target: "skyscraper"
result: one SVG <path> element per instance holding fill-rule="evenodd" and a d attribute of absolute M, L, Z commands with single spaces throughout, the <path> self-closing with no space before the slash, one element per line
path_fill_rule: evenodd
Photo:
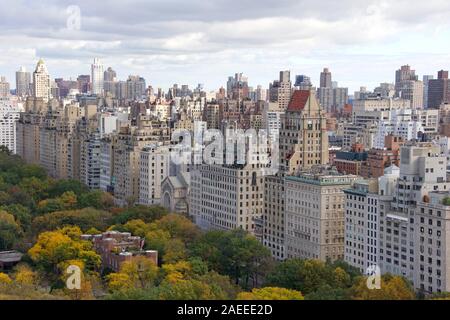
<path fill-rule="evenodd" d="M 405 65 L 396 71 L 396 76 L 395 89 L 396 93 L 395 96 L 404 99 L 410 100 L 410 107 L 414 109 L 421 108 L 423 107 L 423 83 L 418 80 L 418 76 L 415 74 L 415 70 L 412 70 L 409 65 Z"/>
<path fill-rule="evenodd" d="M 295 82 L 294 86 L 298 89 L 301 90 L 307 90 L 311 89 L 312 85 L 310 77 L 309 77 L 305 75 L 298 75 L 294 78 L 296 79 Z"/>
<path fill-rule="evenodd" d="M 310 169 L 312 166 L 327 164 L 329 159 L 328 152 L 328 136 L 326 133 L 326 116 L 315 96 L 314 91 L 304 90 L 296 90 L 293 95 L 285 114 L 282 117 L 280 135 L 280 150 L 281 170 L 294 174 L 300 170 Z"/>
<path fill-rule="evenodd" d="M 324 68 L 320 75 L 320 87 L 323 88 L 332 88 L 332 75 L 328 68 Z"/>
<path fill-rule="evenodd" d="M 440 108 L 441 104 L 450 103 L 450 82 L 448 78 L 448 71 L 442 70 L 438 72 L 438 79 L 429 80 L 428 87 L 428 108 Z"/>
<path fill-rule="evenodd" d="M 10 86 L 9 82 L 7 82 L 5 77 L 0 77 L 0 98 L 4 98 L 9 96 L 10 94 Z"/>
<path fill-rule="evenodd" d="M 82 93 L 88 93 L 91 89 L 91 79 L 90 75 L 80 75 L 77 77 L 78 87 L 79 91 Z"/>
<path fill-rule="evenodd" d="M 30 93 L 31 76 L 30 72 L 27 72 L 25 67 L 22 66 L 16 73 L 16 95 L 22 97 L 28 96 Z"/>
<path fill-rule="evenodd" d="M 290 71 L 280 71 L 279 80 L 275 80 L 274 82 L 270 84 L 269 91 L 269 101 L 274 103 L 278 103 L 279 110 L 286 110 L 290 101 L 292 92 L 292 84 L 290 78 Z"/>
<path fill-rule="evenodd" d="M 432 75 L 424 75 L 423 78 L 423 107 L 426 108 L 428 107 L 428 97 L 429 81 L 434 79 L 434 76 Z"/>
<path fill-rule="evenodd" d="M 98 58 L 95 58 L 93 63 L 91 66 L 92 89 L 92 93 L 98 95 L 102 95 L 104 91 L 104 66 L 103 66 Z"/>
<path fill-rule="evenodd" d="M 50 100 L 51 96 L 51 92 L 50 77 L 46 66 L 43 60 L 41 58 L 37 64 L 35 70 L 33 74 L 33 93 L 35 98 L 42 98 L 46 101 Z"/>

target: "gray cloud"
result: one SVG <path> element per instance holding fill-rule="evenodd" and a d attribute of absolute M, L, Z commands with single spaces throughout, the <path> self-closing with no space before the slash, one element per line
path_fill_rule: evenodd
<path fill-rule="evenodd" d="M 148 78 L 149 82 L 165 85 L 175 82 L 203 82 L 213 88 L 223 83 L 226 75 L 239 71 L 254 75 L 253 82 L 265 84 L 276 76 L 277 70 L 289 68 L 312 73 L 313 79 L 324 65 L 334 67 L 343 85 L 357 86 L 391 80 L 393 69 L 402 63 L 421 64 L 426 56 L 432 54 L 436 57 L 423 72 L 430 73 L 439 68 L 437 63 L 445 60 L 450 44 L 423 48 L 424 44 L 431 34 L 438 40 L 448 39 L 450 2 L 443 0 L 414 1 L 412 6 L 411 1 L 359 0 L 323 1 L 303 0 L 244 0 L 234 1 L 174 0 L 156 1 L 120 0 L 104 1 L 72 0 L 20 1 L 0 0 L 0 19 L 2 26 L 0 33 L 0 74 L 6 74 L 12 81 L 14 70 L 23 64 L 31 67 L 39 56 L 45 58 L 54 76 L 74 77 L 79 73 L 89 73 L 88 65 L 94 56 L 98 56 L 118 70 L 122 78 L 131 73 L 139 73 Z M 81 8 L 81 30 L 66 30 L 67 14 L 66 10 L 72 4 Z M 362 70 L 355 72 L 355 66 L 371 69 L 369 63 L 376 64 L 373 76 Z"/>

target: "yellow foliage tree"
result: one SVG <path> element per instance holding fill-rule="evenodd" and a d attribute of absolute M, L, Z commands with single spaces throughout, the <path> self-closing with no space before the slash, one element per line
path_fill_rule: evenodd
<path fill-rule="evenodd" d="M 403 278 L 399 276 L 393 276 L 388 274 L 382 276 L 380 289 L 369 289 L 367 285 L 367 277 L 361 277 L 357 282 L 351 289 L 352 294 L 352 298 L 356 300 L 415 300 L 415 294 L 413 289 L 411 285 Z"/>
<path fill-rule="evenodd" d="M 141 256 L 139 257 L 135 257 L 131 260 L 123 263 L 118 273 L 112 273 L 107 276 L 109 290 L 114 291 L 123 289 L 136 288 L 147 288 L 153 286 L 156 279 L 158 275 L 159 269 L 151 260 L 145 257 Z"/>
<path fill-rule="evenodd" d="M 136 236 L 144 237 L 148 231 L 149 232 L 151 229 L 151 225 L 146 223 L 142 220 L 138 219 L 136 220 L 131 220 L 129 221 L 123 226 L 125 230 L 131 233 Z"/>
<path fill-rule="evenodd" d="M 3 285 L 8 285 L 12 283 L 12 282 L 11 278 L 8 275 L 4 273 L 0 273 L 0 286 Z"/>
<path fill-rule="evenodd" d="M 192 275 L 192 265 L 188 262 L 183 260 L 172 264 L 165 264 L 161 267 L 165 275 L 165 280 L 172 284 L 181 281 L 189 279 Z"/>
<path fill-rule="evenodd" d="M 38 238 L 37 242 L 28 252 L 33 261 L 48 271 L 56 271 L 59 264 L 65 261 L 78 259 L 83 261 L 90 270 L 92 270 L 100 266 L 101 260 L 100 256 L 92 250 L 92 242 L 80 240 L 81 230 L 77 227 L 67 227 L 54 231 L 41 233 Z"/>
<path fill-rule="evenodd" d="M 38 274 L 29 267 L 28 265 L 24 264 L 20 264 L 15 268 L 14 279 L 16 283 L 20 285 L 31 286 L 36 286 L 38 283 Z"/>
<path fill-rule="evenodd" d="M 261 289 L 256 288 L 251 291 L 253 292 L 242 292 L 237 295 L 237 300 L 304 300 L 303 295 L 299 291 L 282 288 L 274 287 L 268 287 L 264 288 L 259 288 Z"/>
<path fill-rule="evenodd" d="M 186 258 L 187 254 L 185 245 L 183 241 L 179 239 L 170 239 L 166 244 L 164 250 L 165 253 L 163 257 L 163 261 L 166 263 L 175 263 Z"/>

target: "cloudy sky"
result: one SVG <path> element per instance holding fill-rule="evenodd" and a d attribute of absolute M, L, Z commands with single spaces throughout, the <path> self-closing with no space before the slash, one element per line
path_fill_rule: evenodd
<path fill-rule="evenodd" d="M 40 56 L 45 60 L 52 77 L 76 78 L 77 74 L 88 74 L 93 57 L 100 57 L 106 67 L 110 66 L 118 72 L 119 78 L 124 79 L 130 74 L 138 74 L 145 77 L 148 83 L 156 87 L 166 88 L 174 83 L 194 85 L 202 82 L 206 89 L 214 90 L 226 83 L 226 77 L 240 71 L 248 76 L 250 85 L 268 87 L 268 83 L 278 77 L 279 70 L 291 70 L 291 74 L 305 74 L 311 76 L 316 85 L 322 67 L 329 67 L 333 74 L 333 80 L 353 91 L 362 86 L 372 88 L 381 82 L 393 82 L 395 69 L 404 64 L 410 64 L 420 74 L 436 74 L 437 70 L 450 68 L 450 0 L 399 0 L 393 1 L 373 0 L 146 0 L 77 1 L 53 0 L 37 1 L 15 0 L 0 0 L 0 75 L 5 75 L 15 88 L 14 72 L 22 65 L 32 70 Z M 76 13 L 78 8 L 81 14 L 79 24 Z"/>

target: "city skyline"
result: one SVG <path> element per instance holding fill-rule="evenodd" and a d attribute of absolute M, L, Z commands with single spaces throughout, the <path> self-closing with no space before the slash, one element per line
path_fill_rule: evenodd
<path fill-rule="evenodd" d="M 312 1 L 295 1 L 284 0 L 275 5 L 250 1 L 231 7 L 221 0 L 207 5 L 193 0 L 189 3 L 152 1 L 148 3 L 137 1 L 121 6 L 112 0 L 108 6 L 79 1 L 48 1 L 37 3 L 26 1 L 21 3 L 6 1 L 9 9 L 0 13 L 4 25 L 0 35 L 0 70 L 10 83 L 14 83 L 14 74 L 23 64 L 31 71 L 40 57 L 45 60 L 52 78 L 75 78 L 80 74 L 89 74 L 89 67 L 94 57 L 99 57 L 106 67 L 110 66 L 118 72 L 118 78 L 125 79 L 130 74 L 139 74 L 155 87 L 169 88 L 175 82 L 193 86 L 202 82 L 207 90 L 216 90 L 225 83 L 226 77 L 237 72 L 244 72 L 253 87 L 261 83 L 265 88 L 279 70 L 291 70 L 291 74 L 307 74 L 318 87 L 320 71 L 327 66 L 341 87 L 348 87 L 350 93 L 362 86 L 373 88 L 381 82 L 393 82 L 395 70 L 401 65 L 410 64 L 419 75 L 435 75 L 440 69 L 448 69 L 449 53 L 449 23 L 446 17 L 450 10 L 450 3 L 443 1 L 434 1 L 407 7 L 403 1 L 388 4 L 384 1 L 345 1 L 346 5 L 325 1 L 315 5 Z M 80 24 L 70 27 L 74 6 L 80 10 Z M 19 13 L 22 19 L 15 19 Z"/>

